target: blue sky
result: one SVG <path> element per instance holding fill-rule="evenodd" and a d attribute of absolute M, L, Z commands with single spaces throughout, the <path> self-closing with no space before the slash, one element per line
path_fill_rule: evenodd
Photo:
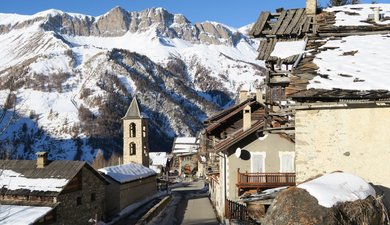
<path fill-rule="evenodd" d="M 53 8 L 68 12 L 72 12 L 86 14 L 96 16 L 103 14 L 116 6 L 120 6 L 129 11 L 139 11 L 147 8 L 156 7 L 162 7 L 173 13 L 182 13 L 193 23 L 207 20 L 220 22 L 233 27 L 239 27 L 256 21 L 260 12 L 265 10 L 272 11 L 279 7 L 292 8 L 304 7 L 306 0 L 214 0 L 2 0 L 0 11 L 2 13 L 33 14 L 37 12 Z M 320 0 L 321 6 L 326 6 L 327 0 Z M 377 2 L 385 3 L 390 3 L 390 0 L 378 0 Z M 372 0 L 362 0 L 363 3 L 370 3 Z"/>

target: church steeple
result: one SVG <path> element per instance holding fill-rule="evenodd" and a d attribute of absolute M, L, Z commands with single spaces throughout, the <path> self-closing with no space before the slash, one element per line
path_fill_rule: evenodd
<path fill-rule="evenodd" d="M 139 104 L 135 95 L 124 117 L 122 118 L 123 122 L 123 159 L 123 164 L 132 163 L 137 163 L 142 164 L 147 167 L 149 166 L 149 157 L 148 134 L 148 122 L 147 117 L 142 116 Z"/>
<path fill-rule="evenodd" d="M 134 96 L 130 105 L 125 115 L 122 119 L 138 119 L 142 118 L 141 115 L 140 109 L 137 98 L 138 97 Z"/>

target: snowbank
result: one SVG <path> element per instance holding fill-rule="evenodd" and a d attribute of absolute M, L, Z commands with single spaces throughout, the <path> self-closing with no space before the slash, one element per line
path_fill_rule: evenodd
<path fill-rule="evenodd" d="M 328 174 L 315 179 L 301 184 L 296 187 L 304 189 L 317 199 L 319 204 L 325 207 L 330 208 L 338 203 L 358 200 L 361 199 L 366 199 L 369 195 L 374 196 L 376 195 L 375 191 L 372 186 L 365 181 L 361 178 L 357 176 L 347 173 L 339 172 Z"/>

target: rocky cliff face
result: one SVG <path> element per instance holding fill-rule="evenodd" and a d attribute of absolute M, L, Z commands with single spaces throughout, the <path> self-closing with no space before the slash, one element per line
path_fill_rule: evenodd
<path fill-rule="evenodd" d="M 243 85 L 254 85 L 261 82 L 263 72 L 262 63 L 255 60 L 257 44 L 238 31 L 217 23 L 209 22 L 192 24 L 183 15 L 170 13 L 160 8 L 149 9 L 141 12 L 128 12 L 121 8 L 115 8 L 104 15 L 96 17 L 51 10 L 28 16 L 0 14 L 0 67 L 0 149 L 7 149 L 14 157 L 23 158 L 33 157 L 35 151 L 47 150 L 51 158 L 92 160 L 96 153 L 101 148 L 107 157 L 113 152 L 122 152 L 122 131 L 120 118 L 124 115 L 133 95 L 137 95 L 144 110 L 150 119 L 150 146 L 153 151 L 166 151 L 170 149 L 170 143 L 175 136 L 194 136 L 202 127 L 202 120 L 232 103 L 239 88 Z M 1 128 L 7 128 L 3 133 Z"/>
<path fill-rule="evenodd" d="M 178 38 L 195 43 L 219 44 L 226 43 L 232 45 L 236 44 L 239 39 L 247 37 L 239 32 L 233 32 L 222 24 L 210 22 L 196 23 L 194 26 L 184 15 L 178 14 L 172 14 L 162 8 L 153 8 L 145 10 L 141 12 L 129 12 L 120 7 L 116 7 L 104 15 L 97 17 L 70 14 L 53 10 L 46 13 L 42 13 L 36 17 L 28 18 L 22 22 L 14 24 L 4 24 L 0 25 L 0 34 L 4 34 L 9 32 L 14 29 L 23 29 L 37 22 L 41 21 L 42 28 L 46 31 L 53 31 L 62 34 L 77 36 L 92 36 L 111 37 L 122 36 L 128 32 L 134 33 L 139 32 L 144 32 L 153 27 L 159 35 L 170 38 Z"/>

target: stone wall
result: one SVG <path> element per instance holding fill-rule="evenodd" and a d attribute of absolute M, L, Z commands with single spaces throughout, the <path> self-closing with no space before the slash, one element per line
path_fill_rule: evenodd
<path fill-rule="evenodd" d="M 98 220 L 102 220 L 104 215 L 105 188 L 106 184 L 101 180 L 93 173 L 88 169 L 84 167 L 81 171 L 82 175 L 82 189 L 80 190 L 59 194 L 58 200 L 60 203 L 56 209 L 57 213 L 57 224 L 66 225 L 72 224 L 73 225 L 84 225 L 89 224 L 88 220 L 97 218 Z M 77 205 L 77 198 L 81 197 L 81 204 Z M 95 194 L 95 200 L 92 199 L 92 194 Z"/>
<path fill-rule="evenodd" d="M 340 170 L 341 171 L 352 173 L 361 177 L 370 182 L 388 187 L 390 187 L 390 178 L 388 175 L 390 168 L 389 157 L 390 159 L 390 108 L 377 107 L 375 108 L 353 108 L 331 109 L 300 110 L 296 112 L 296 163 L 297 182 L 301 182 L 317 175 Z"/>

